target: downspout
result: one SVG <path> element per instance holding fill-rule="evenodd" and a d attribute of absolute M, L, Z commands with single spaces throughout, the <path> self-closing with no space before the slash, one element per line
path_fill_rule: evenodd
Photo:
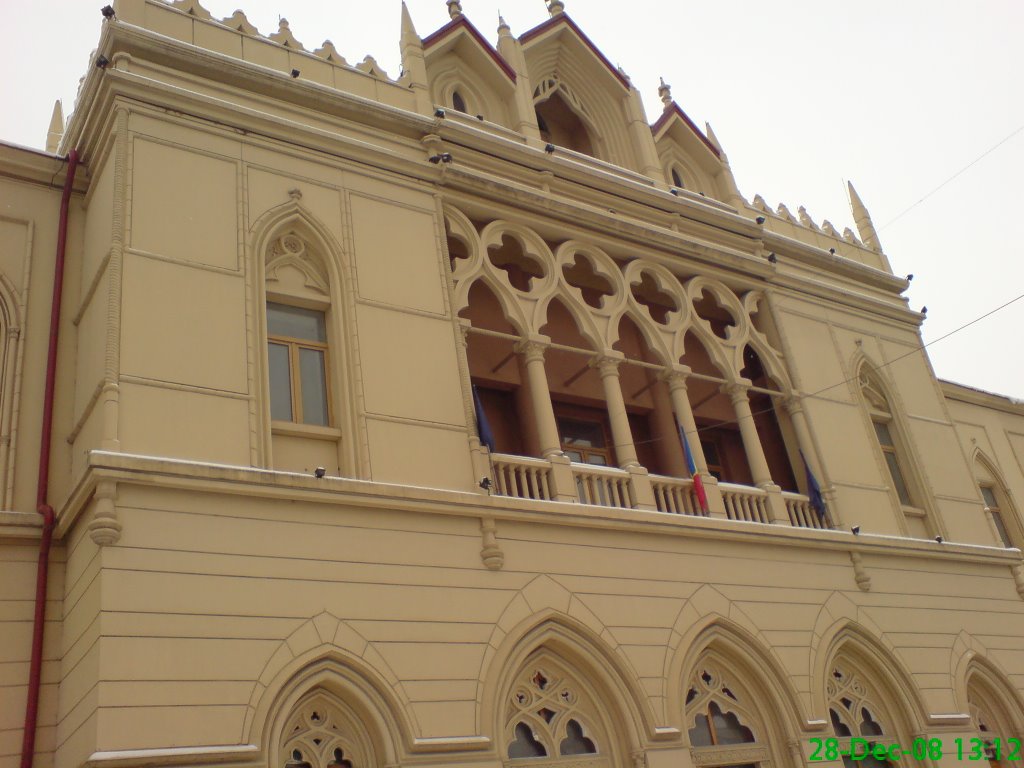
<path fill-rule="evenodd" d="M 49 557 L 56 515 L 48 500 L 48 488 L 57 354 L 69 207 L 74 179 L 79 159 L 77 150 L 73 149 L 68 154 L 68 166 L 60 206 L 50 319 L 50 324 L 40 442 L 40 450 L 37 485 L 37 512 L 44 518 L 38 560 L 30 666 L 20 768 L 32 768 L 34 758 L 40 689 Z"/>

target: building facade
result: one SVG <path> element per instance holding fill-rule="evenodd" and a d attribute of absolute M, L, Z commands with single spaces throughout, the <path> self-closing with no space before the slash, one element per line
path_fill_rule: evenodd
<path fill-rule="evenodd" d="M 548 21 L 516 37 L 502 21 L 493 46 L 451 0 L 451 23 L 423 38 L 403 12 L 401 76 L 391 79 L 372 58 L 350 65 L 329 43 L 308 51 L 287 28 L 263 36 L 241 13 L 215 20 L 196 0 L 118 0 L 110 11 L 69 123 L 54 119 L 46 153 L 0 144 L 0 491 L 0 766 L 116 767 L 221 765 L 326 768 L 414 765 L 608 767 L 1019 764 L 1024 725 L 1024 405 L 936 379 L 921 344 L 922 314 L 910 310 L 861 199 L 849 189 L 857 232 L 740 195 L 722 146 L 690 120 L 662 84 L 663 113 L 651 124 L 636 89 L 553 0 Z M 40 549 L 49 565 L 43 602 L 35 602 Z M 36 629 L 44 629 L 37 666 L 31 655 Z M 62 280 L 51 254 L 66 252 Z"/>

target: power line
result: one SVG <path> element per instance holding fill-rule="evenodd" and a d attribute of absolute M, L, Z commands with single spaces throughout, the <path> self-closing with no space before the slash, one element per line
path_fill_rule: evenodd
<path fill-rule="evenodd" d="M 884 224 L 877 228 L 879 232 L 901 218 L 951 182 L 988 155 L 1007 142 L 1019 133 L 1024 131 L 1024 125 L 1021 125 L 1000 141 L 991 147 L 929 192 L 917 201 L 890 220 Z"/>

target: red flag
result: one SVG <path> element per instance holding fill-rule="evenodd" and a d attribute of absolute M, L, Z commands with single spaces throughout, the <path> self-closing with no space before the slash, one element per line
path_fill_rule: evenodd
<path fill-rule="evenodd" d="M 695 464 L 685 432 L 680 425 L 679 432 L 684 452 L 688 470 L 693 482 L 693 488 L 699 504 L 701 512 L 706 515 L 709 510 L 706 492 L 700 474 L 697 470 Z"/>

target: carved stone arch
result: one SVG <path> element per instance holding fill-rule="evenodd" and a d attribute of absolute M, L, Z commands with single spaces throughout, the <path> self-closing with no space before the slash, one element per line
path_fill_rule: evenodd
<path fill-rule="evenodd" d="M 249 337 L 254 361 L 252 389 L 259 393 L 250 410 L 256 440 L 253 463 L 269 466 L 272 462 L 272 447 L 265 311 L 268 294 L 268 277 L 272 269 L 292 269 L 303 276 L 307 285 L 321 286 L 326 280 L 325 290 L 298 291 L 273 289 L 269 294 L 290 297 L 313 308 L 330 312 L 327 333 L 330 352 L 328 377 L 330 382 L 335 424 L 342 436 L 338 444 L 338 467 L 343 475 L 359 477 L 368 463 L 355 394 L 359 389 L 358 361 L 350 348 L 351 333 L 347 329 L 355 328 L 354 275 L 348 254 L 328 228 L 301 203 L 301 192 L 293 189 L 288 202 L 265 211 L 251 224 L 247 245 L 251 279 L 249 286 L 251 306 L 249 325 Z M 286 244 L 290 239 L 293 245 L 291 250 Z"/>
<path fill-rule="evenodd" d="M 297 734 L 296 725 L 308 731 L 331 722 L 326 713 L 321 714 L 321 723 L 311 716 L 316 704 L 327 708 L 339 729 L 332 729 L 327 738 L 336 737 L 342 750 L 347 743 L 354 757 L 362 755 L 370 766 L 399 764 L 414 748 L 414 734 L 418 729 L 411 720 L 408 703 L 399 701 L 392 686 L 382 679 L 373 667 L 327 644 L 306 654 L 301 654 L 271 682 L 250 712 L 242 740 L 259 745 L 265 764 L 283 768 L 279 760 L 286 746 Z M 326 764 L 313 763 L 314 768 L 326 768 Z M 361 767 L 353 760 L 353 768 Z M 330 752 L 322 757 L 332 757 Z"/>
<path fill-rule="evenodd" d="M 458 285 L 455 292 L 454 308 L 457 314 L 469 306 L 469 295 L 474 285 L 479 282 L 486 286 L 496 298 L 501 308 L 505 318 L 516 330 L 522 336 L 528 335 L 531 322 L 524 313 L 524 307 L 511 292 L 506 284 L 496 279 L 492 274 L 484 273 L 472 278 L 467 278 Z"/>
<path fill-rule="evenodd" d="M 610 349 L 619 339 L 619 331 L 623 318 L 628 317 L 636 325 L 649 349 L 656 356 L 659 363 L 670 368 L 676 361 L 672 356 L 672 335 L 663 329 L 658 328 L 647 313 L 643 313 L 634 306 L 627 304 L 621 308 L 617 316 L 610 318 L 607 345 Z"/>
<path fill-rule="evenodd" d="M 522 673 L 538 658 L 553 657 L 583 680 L 601 709 L 606 731 L 611 737 L 613 765 L 624 764 L 631 753 L 642 748 L 656 734 L 654 717 L 636 671 L 617 647 L 612 647 L 608 641 L 614 641 L 606 630 L 599 637 L 593 629 L 574 617 L 556 609 L 545 609 L 516 623 L 504 637 L 482 671 L 481 702 L 478 710 L 481 733 L 492 734 L 500 757 L 506 757 L 507 744 L 502 743 L 507 701 Z"/>
<path fill-rule="evenodd" d="M 673 169 L 680 175 L 683 182 L 682 188 L 695 193 L 704 193 L 712 197 L 718 197 L 717 188 L 713 179 L 703 170 L 694 165 L 684 153 L 673 144 L 670 148 L 661 152 L 659 158 L 665 170 L 667 184 L 678 187 L 672 175 Z"/>
<path fill-rule="evenodd" d="M 1011 683 L 1006 673 L 995 663 L 990 654 L 976 650 L 985 647 L 971 637 L 974 647 L 961 655 L 954 678 L 954 691 L 959 711 L 971 713 L 973 727 L 978 728 L 980 714 L 991 721 L 984 724 L 991 729 L 998 729 L 994 735 L 1003 738 L 1024 736 L 1024 699 Z"/>
<path fill-rule="evenodd" d="M 495 220 L 486 225 L 480 234 L 480 239 L 483 270 L 489 273 L 496 281 L 507 284 L 519 301 L 526 303 L 534 302 L 552 292 L 557 284 L 557 277 L 553 254 L 544 239 L 528 227 L 504 220 Z M 542 277 L 534 278 L 529 291 L 524 292 L 514 288 L 503 270 L 494 265 L 489 255 L 490 249 L 502 246 L 504 237 L 510 237 L 518 243 L 526 257 L 535 261 L 545 273 Z"/>
<path fill-rule="evenodd" d="M 889 719 L 890 731 L 884 735 L 899 743 L 906 743 L 927 725 L 926 709 L 919 690 L 912 677 L 893 651 L 859 624 L 846 620 L 837 622 L 827 632 L 815 650 L 815 673 L 812 679 L 812 697 L 815 717 L 829 719 L 828 679 L 839 661 L 852 668 L 861 679 L 866 681 L 874 693 L 875 703 L 882 706 L 883 712 Z"/>
<path fill-rule="evenodd" d="M 709 277 L 699 276 L 686 281 L 685 290 L 691 304 L 691 322 L 693 327 L 705 327 L 710 331 L 710 324 L 698 316 L 695 306 L 705 292 L 710 293 L 720 307 L 727 311 L 733 319 L 733 324 L 726 328 L 726 335 L 724 339 L 712 332 L 712 336 L 722 345 L 741 349 L 748 340 L 749 335 L 748 322 L 743 306 L 734 292 L 722 283 Z"/>
<path fill-rule="evenodd" d="M 5 509 L 13 509 L 14 469 L 18 432 L 20 392 L 21 388 L 24 351 L 23 338 L 23 309 L 13 282 L 4 274 L 0 272 L 0 489 Z"/>
<path fill-rule="evenodd" d="M 681 722 L 684 691 L 683 686 L 702 638 L 732 638 L 730 642 L 742 645 L 757 654 L 758 662 L 768 679 L 788 680 L 794 676 L 793 671 L 788 669 L 754 621 L 723 594 L 710 585 L 703 585 L 687 601 L 680 611 L 674 624 L 665 664 L 663 682 L 666 687 L 665 696 L 668 706 L 667 715 L 675 726 Z M 791 701 L 797 702 L 795 694 Z"/>
<path fill-rule="evenodd" d="M 606 333 L 602 330 L 588 306 L 580 304 L 577 298 L 577 292 L 570 291 L 570 287 L 562 284 L 546 296 L 539 300 L 534 308 L 531 323 L 532 333 L 542 334 L 541 330 L 548 322 L 549 309 L 553 300 L 558 299 L 568 312 L 575 322 L 580 333 L 592 346 L 593 351 L 600 352 L 605 348 Z"/>
<path fill-rule="evenodd" d="M 495 88 L 473 72 L 473 68 L 460 59 L 456 59 L 448 66 L 438 69 L 437 73 L 431 75 L 431 90 L 434 102 L 457 110 L 454 104 L 454 95 L 457 91 L 465 102 L 465 114 L 471 117 L 482 115 L 488 121 L 510 128 L 512 124 L 506 105 L 514 100 L 514 86 L 508 81 L 508 88 L 503 88 L 504 94 L 495 92 Z"/>
<path fill-rule="evenodd" d="M 689 299 L 677 277 L 662 265 L 639 259 L 631 260 L 625 267 L 623 273 L 627 303 L 642 315 L 650 316 L 650 310 L 636 299 L 633 293 L 633 287 L 641 284 L 646 274 L 653 280 L 656 289 L 668 295 L 676 304 L 676 310 L 667 312 L 665 324 L 655 322 L 666 331 L 673 333 L 688 325 L 692 314 L 692 308 Z"/>
<path fill-rule="evenodd" d="M 535 109 L 556 95 L 576 117 L 582 123 L 587 135 L 594 157 L 604 160 L 610 160 L 608 148 L 604 133 L 599 126 L 586 101 L 578 96 L 575 90 L 558 75 L 554 73 L 540 79 L 534 89 L 533 102 Z"/>
<path fill-rule="evenodd" d="M 748 291 L 741 297 L 741 302 L 744 312 L 744 321 L 747 328 L 748 338 L 748 343 L 759 356 L 768 376 L 775 381 L 783 393 L 788 394 L 792 392 L 792 380 L 781 354 L 769 341 L 765 334 L 758 330 L 753 321 L 753 315 L 760 311 L 759 305 L 765 300 L 762 291 Z"/>
<path fill-rule="evenodd" d="M 570 240 L 561 244 L 554 253 L 557 276 L 563 287 L 571 293 L 578 294 L 577 302 L 584 302 L 579 289 L 570 284 L 565 274 L 565 269 L 574 265 L 578 256 L 588 261 L 598 277 L 608 282 L 612 295 L 603 297 L 600 307 L 591 308 L 594 312 L 607 316 L 613 316 L 626 303 L 626 291 L 621 269 L 609 255 L 596 246 L 574 240 Z"/>
<path fill-rule="evenodd" d="M 755 636 L 734 622 L 719 615 L 707 616 L 689 632 L 678 650 L 668 679 L 671 723 L 678 726 L 684 737 L 694 725 L 685 716 L 692 682 L 702 671 L 713 669 L 715 674 L 728 676 L 726 680 L 714 680 L 724 692 L 719 704 L 722 711 L 730 710 L 739 715 L 740 722 L 754 732 L 757 746 L 748 748 L 766 753 L 772 765 L 787 765 L 789 758 L 787 745 L 802 733 L 807 718 L 786 669 L 763 637 Z"/>
<path fill-rule="evenodd" d="M 482 267 L 482 261 L 485 257 L 478 232 L 469 218 L 459 210 L 450 206 L 444 206 L 444 218 L 448 237 L 455 239 L 463 244 L 467 252 L 467 259 L 456 258 L 452 276 L 456 284 L 469 277 L 480 274 Z"/>
<path fill-rule="evenodd" d="M 726 347 L 721 339 L 713 333 L 706 323 L 693 321 L 692 313 L 689 322 L 678 329 L 674 336 L 672 353 L 673 359 L 677 361 L 685 356 L 686 350 L 685 346 L 687 333 L 692 334 L 705 350 L 710 361 L 723 379 L 730 380 L 734 368 L 730 355 L 730 348 Z"/>

